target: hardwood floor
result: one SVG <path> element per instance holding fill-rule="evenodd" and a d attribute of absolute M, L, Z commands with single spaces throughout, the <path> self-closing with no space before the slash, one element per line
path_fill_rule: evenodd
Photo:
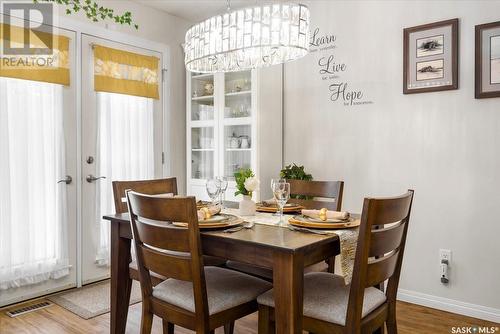
<path fill-rule="evenodd" d="M 89 333 L 109 333 L 109 313 L 97 317 L 89 320 L 85 320 L 57 305 L 14 318 L 9 317 L 4 313 L 8 308 L 0 310 L 0 334 L 44 334 Z M 398 308 L 397 315 L 400 334 L 428 334 L 451 333 L 452 327 L 475 326 L 484 326 L 498 328 L 495 333 L 500 333 L 500 324 L 498 324 L 428 308 L 408 303 L 398 302 Z M 257 312 L 236 322 L 235 333 L 242 334 L 257 334 Z M 127 327 L 127 333 L 139 333 L 141 304 L 130 306 Z M 161 321 L 155 317 L 152 333 L 162 333 Z M 177 327 L 175 333 L 182 334 L 194 333 Z M 216 333 L 222 334 L 224 330 L 220 329 Z"/>

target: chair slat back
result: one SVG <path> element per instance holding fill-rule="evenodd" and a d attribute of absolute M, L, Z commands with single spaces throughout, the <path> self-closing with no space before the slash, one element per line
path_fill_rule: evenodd
<path fill-rule="evenodd" d="M 152 195 L 172 193 L 174 195 L 178 194 L 176 177 L 170 177 L 170 178 L 146 180 L 124 181 L 112 181 L 114 198 L 115 210 L 117 214 L 128 212 L 128 208 L 127 204 L 125 190 L 132 190 L 140 193 Z"/>
<path fill-rule="evenodd" d="M 295 180 L 290 179 L 286 181 L 290 184 L 290 189 L 291 195 L 312 197 L 312 199 L 301 199 L 295 198 L 289 201 L 301 205 L 309 209 L 318 209 L 325 208 L 332 210 L 341 211 L 344 181 L 317 181 Z M 328 200 L 319 200 L 323 198 Z"/>
<path fill-rule="evenodd" d="M 370 287 L 378 285 L 383 282 L 389 278 L 393 275 L 396 268 L 399 251 L 394 251 L 388 255 L 368 261 L 366 283 L 365 281 L 364 287 Z"/>
<path fill-rule="evenodd" d="M 382 229 L 376 229 L 372 230 L 371 235 L 370 247 L 369 254 L 370 257 L 382 256 L 394 250 L 400 246 L 406 223 L 402 221 L 392 226 L 387 227 Z"/>
<path fill-rule="evenodd" d="M 139 220 L 141 224 L 137 224 L 137 230 L 142 242 L 157 248 L 180 252 L 190 252 L 189 241 L 189 236 L 185 228 L 181 228 L 173 226 L 165 226 L 165 224 L 160 222 L 154 221 Z M 164 233 L 167 229 L 168 233 Z"/>
<path fill-rule="evenodd" d="M 406 194 L 400 196 L 388 198 L 365 198 L 363 208 L 352 281 L 351 283 L 346 326 L 353 332 L 359 332 L 365 287 L 379 286 L 384 281 L 389 280 L 386 294 L 388 303 L 395 303 L 408 227 L 414 191 L 409 189 Z"/>
<path fill-rule="evenodd" d="M 365 287 L 374 286 L 392 277 L 396 268 L 397 257 L 408 223 L 407 219 L 409 215 L 412 199 L 412 192 L 410 191 L 406 194 L 398 197 L 374 199 L 365 199 L 365 205 L 367 205 L 367 211 L 363 210 L 362 224 L 366 231 L 363 231 L 364 243 L 368 246 L 367 251 L 368 256 Z"/>
<path fill-rule="evenodd" d="M 150 271 L 155 272 L 170 278 L 193 282 L 195 309 L 198 318 L 208 324 L 208 306 L 206 288 L 195 198 L 191 197 L 159 197 L 127 191 L 127 197 L 134 243 L 136 248 L 137 260 L 143 298 L 143 302 L 148 303 L 152 298 L 152 287 Z M 187 223 L 186 227 L 174 227 L 171 222 Z"/>
<path fill-rule="evenodd" d="M 192 281 L 191 262 L 190 256 L 182 253 L 176 254 L 165 255 L 165 253 L 154 249 L 144 245 L 139 246 L 141 250 L 143 258 L 143 266 L 149 270 L 160 274 L 164 276 L 178 279 L 186 281 Z"/>

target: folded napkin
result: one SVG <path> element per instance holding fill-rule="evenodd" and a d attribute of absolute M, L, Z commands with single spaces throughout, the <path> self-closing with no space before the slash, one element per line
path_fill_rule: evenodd
<path fill-rule="evenodd" d="M 348 212 L 338 211 L 333 211 L 325 209 L 317 210 L 310 210 L 304 209 L 301 211 L 302 215 L 313 218 L 318 219 L 324 220 L 331 219 L 341 220 L 345 220 L 349 219 L 350 216 Z"/>
<path fill-rule="evenodd" d="M 208 207 L 204 207 L 200 209 L 197 211 L 198 219 L 199 221 L 208 219 L 217 214 L 220 213 L 221 209 L 221 207 L 220 205 L 216 205 L 214 206 Z"/>
<path fill-rule="evenodd" d="M 265 205 L 274 206 L 272 205 L 276 206 L 277 204 L 277 203 L 276 199 L 272 198 L 271 199 L 265 200 L 264 200 L 261 202 Z"/>

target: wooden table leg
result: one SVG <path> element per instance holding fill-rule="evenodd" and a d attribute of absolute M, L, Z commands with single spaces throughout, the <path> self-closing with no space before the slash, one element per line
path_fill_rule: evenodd
<path fill-rule="evenodd" d="M 273 255 L 274 266 L 273 271 L 273 277 L 275 308 L 276 334 L 302 334 L 303 298 L 303 255 L 299 253 L 285 252 L 276 251 Z"/>
<path fill-rule="evenodd" d="M 125 333 L 131 288 L 132 281 L 129 275 L 130 251 L 131 239 L 121 238 L 119 232 L 120 224 L 112 222 L 111 227 L 111 307 L 110 305 L 111 320 L 110 333 L 115 334 L 120 334 Z"/>

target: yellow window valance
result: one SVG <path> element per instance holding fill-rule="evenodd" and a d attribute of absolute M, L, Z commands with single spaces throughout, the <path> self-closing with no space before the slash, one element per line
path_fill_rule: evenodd
<path fill-rule="evenodd" d="M 66 85 L 70 85 L 69 52 L 69 38 L 65 36 L 52 34 L 1 23 L 0 26 L 0 42 L 2 45 L 2 52 L 0 55 L 0 76 Z M 4 46 L 17 50 L 23 49 L 18 55 L 8 50 Z M 43 53 L 40 49 L 49 49 L 48 55 Z"/>
<path fill-rule="evenodd" d="M 159 67 L 159 59 L 153 56 L 148 56 L 102 46 L 94 45 L 94 87 L 95 91 L 99 91 L 116 93 L 154 98 L 159 100 L 159 83 L 158 79 Z"/>

